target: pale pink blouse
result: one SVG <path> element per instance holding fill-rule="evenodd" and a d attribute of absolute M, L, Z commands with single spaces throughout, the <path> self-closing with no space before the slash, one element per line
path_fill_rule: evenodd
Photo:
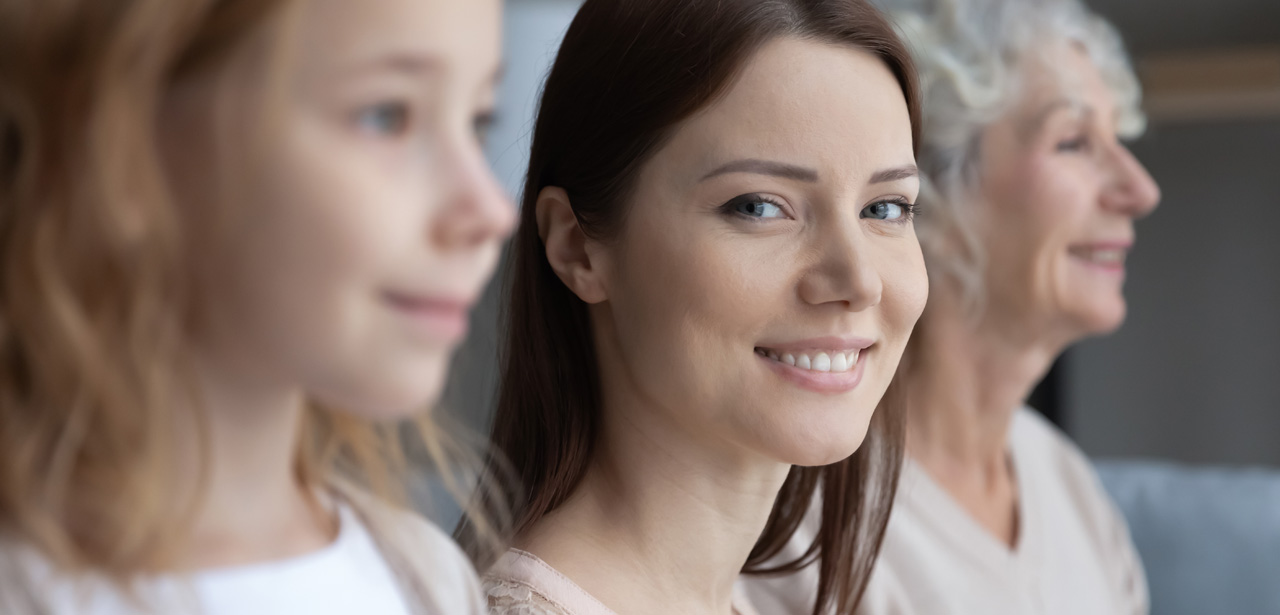
<path fill-rule="evenodd" d="M 530 553 L 512 548 L 484 575 L 483 582 L 490 615 L 616 615 L 616 613 L 544 561 Z M 758 615 L 750 606 L 740 583 L 734 590 L 733 604 L 736 615 Z"/>

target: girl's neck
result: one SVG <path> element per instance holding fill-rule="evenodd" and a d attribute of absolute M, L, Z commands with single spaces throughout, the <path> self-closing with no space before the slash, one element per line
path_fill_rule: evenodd
<path fill-rule="evenodd" d="M 247 379 L 230 376 L 230 370 L 220 370 L 207 363 L 197 370 L 199 405 L 202 419 L 181 432 L 183 464 L 189 485 L 201 490 L 193 495 L 197 504 L 190 545 L 180 563 L 182 568 L 192 570 L 239 565 L 283 559 L 317 550 L 330 543 L 337 532 L 334 520 L 300 482 L 296 469 L 296 458 L 305 405 L 300 392 L 279 388 L 246 385 Z"/>

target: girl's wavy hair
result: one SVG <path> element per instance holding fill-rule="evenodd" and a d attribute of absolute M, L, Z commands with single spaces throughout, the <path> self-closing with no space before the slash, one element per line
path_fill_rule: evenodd
<path fill-rule="evenodd" d="M 497 412 L 493 423 L 491 475 L 501 479 L 511 468 L 522 488 L 512 488 L 505 499 L 482 502 L 489 510 L 513 510 L 514 532 L 520 533 L 565 502 L 582 480 L 599 436 L 601 397 L 597 358 L 587 306 L 561 282 L 549 266 L 535 220 L 536 198 L 544 186 L 566 189 L 579 225 L 591 237 L 606 240 L 617 235 L 625 221 L 627 203 L 641 168 L 666 142 L 680 122 L 713 103 L 728 90 L 752 55 L 772 39 L 792 37 L 863 51 L 881 60 L 897 79 L 909 111 L 913 138 L 918 144 L 920 120 L 915 71 L 907 49 L 881 14 L 863 0 L 587 0 L 571 23 L 542 92 L 522 201 L 521 221 L 510 253 L 506 337 Z M 892 385 L 873 417 L 865 444 L 849 459 L 824 467 L 793 467 L 781 490 L 769 520 L 743 571 L 749 574 L 787 573 L 816 564 L 820 578 L 814 612 L 852 613 L 865 586 L 882 539 L 900 467 L 903 446 L 902 402 L 897 385 Z M 774 562 L 793 535 L 821 489 L 821 526 L 814 541 L 798 559 Z M 482 571 L 499 555 L 477 545 L 469 519 L 464 519 L 457 535 Z"/>
<path fill-rule="evenodd" d="M 160 159 L 158 118 L 165 95 L 181 81 L 217 76 L 233 54 L 249 52 L 280 56 L 298 5 L 292 0 L 36 0 L 0 3 L 0 531 L 37 548 L 63 570 L 93 570 L 124 584 L 141 573 L 165 567 L 182 545 L 197 502 L 173 502 L 178 481 L 191 479 L 175 474 L 174 405 L 190 401 L 194 376 L 188 364 L 187 328 L 194 301 L 184 278 L 192 255 Z M 415 429 L 375 423 L 310 403 L 297 449 L 296 472 L 302 482 L 315 488 L 341 482 L 405 505 L 405 474 L 419 454 L 440 464 L 463 454 L 426 413 L 414 420 Z M 477 514 L 483 533 L 489 525 Z"/>

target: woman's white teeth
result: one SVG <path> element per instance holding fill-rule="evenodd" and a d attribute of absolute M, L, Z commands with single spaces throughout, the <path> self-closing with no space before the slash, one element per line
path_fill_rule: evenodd
<path fill-rule="evenodd" d="M 807 370 L 822 372 L 843 372 L 848 371 L 856 366 L 860 351 L 856 350 L 846 352 L 817 352 L 812 354 L 804 353 L 779 353 L 775 351 L 760 349 L 759 353 L 775 361 Z"/>

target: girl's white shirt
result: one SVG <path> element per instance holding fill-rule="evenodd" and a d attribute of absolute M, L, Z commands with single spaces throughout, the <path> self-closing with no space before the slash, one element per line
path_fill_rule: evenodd
<path fill-rule="evenodd" d="M 432 604 L 417 607 L 369 528 L 351 505 L 340 501 L 336 506 L 340 527 L 336 540 L 320 550 L 284 560 L 141 579 L 135 588 L 141 603 L 104 579 L 88 577 L 68 578 L 32 549 L 21 549 L 15 559 L 26 576 L 26 584 L 42 604 L 37 612 L 53 615 L 121 615 L 130 614 L 201 615 L 259 615 L 293 613 L 312 615 L 347 615 L 351 614 L 392 615 L 479 613 L 482 608 L 478 580 L 469 562 L 448 536 L 424 519 L 408 519 L 416 545 L 395 545 L 415 552 L 415 559 L 429 559 L 435 571 L 443 573 L 426 589 Z"/>

